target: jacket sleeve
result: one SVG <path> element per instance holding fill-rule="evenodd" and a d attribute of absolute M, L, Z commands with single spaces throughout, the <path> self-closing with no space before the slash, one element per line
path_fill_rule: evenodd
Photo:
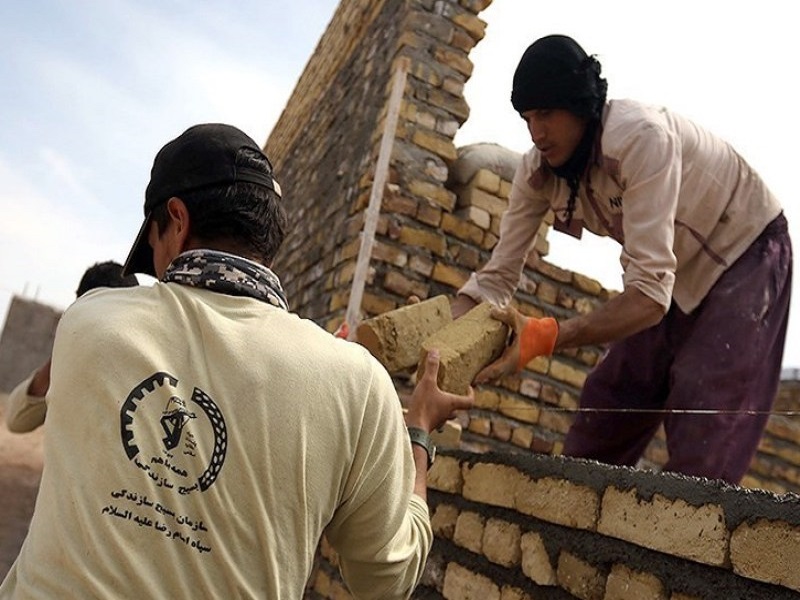
<path fill-rule="evenodd" d="M 45 397 L 31 396 L 27 391 L 34 375 L 34 373 L 16 386 L 9 395 L 5 409 L 5 420 L 9 431 L 17 433 L 24 433 L 32 431 L 44 423 L 46 412 L 46 406 Z"/>
<path fill-rule="evenodd" d="M 550 207 L 549 201 L 530 186 L 529 180 L 532 174 L 531 152 L 524 155 L 517 168 L 511 190 L 508 207 L 502 217 L 499 238 L 487 263 L 477 272 L 473 273 L 458 293 L 468 296 L 477 302 L 487 301 L 495 305 L 503 306 L 509 303 L 519 284 L 524 266 L 529 253 L 534 246 L 539 228 L 545 215 Z"/>
<path fill-rule="evenodd" d="M 662 306 L 665 312 L 670 306 L 677 262 L 673 249 L 676 213 L 682 173 L 682 162 L 680 142 L 674 134 L 654 124 L 649 123 L 637 132 L 627 137 L 620 160 L 621 172 L 625 187 L 623 219 L 624 243 L 620 260 L 624 271 L 623 280 L 625 288 L 633 287 Z"/>
<path fill-rule="evenodd" d="M 326 537 L 338 554 L 341 573 L 354 597 L 361 599 L 409 598 L 422 574 L 433 539 L 427 504 L 412 492 L 416 472 L 410 443 L 403 418 L 401 405 L 389 374 L 375 362 L 354 460 L 346 483 L 343 501 L 326 529 Z"/>

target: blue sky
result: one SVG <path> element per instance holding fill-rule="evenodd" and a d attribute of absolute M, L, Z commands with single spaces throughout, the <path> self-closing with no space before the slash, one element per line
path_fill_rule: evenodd
<path fill-rule="evenodd" d="M 100 259 L 123 261 L 141 222 L 143 195 L 153 157 L 162 144 L 194 123 L 213 121 L 234 123 L 263 144 L 338 4 L 335 0 L 248 0 L 191 2 L 176 0 L 10 0 L 0 3 L 0 119 L 0 321 L 12 294 L 23 294 L 63 309 L 71 300 L 83 270 Z M 739 0 L 676 0 L 668 5 L 629 0 L 601 3 L 577 0 L 544 3 L 531 0 L 495 0 L 480 16 L 488 22 L 487 35 L 471 54 L 476 70 L 464 91 L 472 114 L 456 137 L 457 145 L 488 140 L 522 152 L 531 144 L 524 126 L 509 104 L 511 74 L 522 52 L 535 38 L 551 33 L 569 33 L 602 62 L 611 97 L 630 97 L 672 107 L 728 139 L 756 167 L 784 205 L 795 240 L 800 240 L 800 206 L 792 193 L 800 128 L 796 114 L 796 51 L 790 3 L 766 0 L 756 4 Z M 553 232 L 550 261 L 591 276 L 612 288 L 620 288 L 619 250 L 611 242 L 588 239 L 578 243 Z M 800 367 L 800 308 L 791 318 L 785 366 Z"/>

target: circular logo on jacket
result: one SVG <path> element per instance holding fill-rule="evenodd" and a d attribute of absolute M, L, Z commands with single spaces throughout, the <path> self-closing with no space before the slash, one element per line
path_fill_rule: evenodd
<path fill-rule="evenodd" d="M 213 485 L 224 463 L 227 446 L 227 432 L 223 415 L 211 397 L 196 386 L 183 396 L 177 378 L 165 372 L 158 372 L 144 380 L 130 392 L 120 411 L 120 420 L 122 444 L 128 458 L 160 487 L 173 489 L 181 494 L 204 491 Z"/>

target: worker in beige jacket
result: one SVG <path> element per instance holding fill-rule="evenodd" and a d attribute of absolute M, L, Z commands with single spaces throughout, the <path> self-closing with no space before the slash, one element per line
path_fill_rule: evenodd
<path fill-rule="evenodd" d="M 514 74 L 512 103 L 529 128 L 534 147 L 524 154 L 515 175 L 498 242 L 490 259 L 459 291 L 452 305 L 455 317 L 482 299 L 504 308 L 495 313 L 519 334 L 503 357 L 480 373 L 475 382 L 486 382 L 525 365 L 532 357 L 579 345 L 612 343 L 607 355 L 586 380 L 579 404 L 582 408 L 565 440 L 564 454 L 634 466 L 661 423 L 666 429 L 669 459 L 664 469 L 739 482 L 755 452 L 778 386 L 790 302 L 792 261 L 791 244 L 781 206 L 755 171 L 729 144 L 671 110 L 628 100 L 608 100 L 599 62 L 568 36 L 554 35 L 539 39 L 526 50 Z M 590 314 L 562 320 L 527 318 L 509 306 L 543 217 L 552 209 L 555 229 L 580 238 L 583 229 L 615 239 L 620 245 L 624 291 Z"/>
<path fill-rule="evenodd" d="M 46 394 L 49 387 L 51 359 L 48 359 L 12 390 L 7 399 L 5 410 L 5 420 L 9 431 L 16 433 L 26 433 L 34 430 L 45 422 L 46 412 Z M 86 270 L 80 280 L 76 294 L 77 298 L 94 289 L 109 287 L 131 287 L 139 284 L 135 274 L 122 275 L 123 265 L 112 261 L 97 262 Z"/>
<path fill-rule="evenodd" d="M 157 284 L 121 290 L 99 290 L 82 297 L 66 310 L 56 332 L 48 394 L 43 476 L 30 529 L 19 555 L 0 588 L 0 598 L 206 598 L 301 599 L 323 532 L 338 554 L 343 577 L 355 598 L 408 598 L 419 580 L 433 539 L 425 493 L 431 447 L 427 433 L 444 423 L 455 409 L 469 407 L 473 398 L 442 393 L 436 385 L 437 354 L 427 355 L 431 376 L 421 379 L 410 401 L 406 419 L 388 372 L 361 346 L 336 337 L 290 312 L 278 278 L 269 267 L 283 239 L 286 222 L 270 162 L 249 136 L 229 125 L 210 124 L 194 126 L 163 147 L 155 159 L 145 197 L 145 219 L 125 269 L 157 276 Z"/>

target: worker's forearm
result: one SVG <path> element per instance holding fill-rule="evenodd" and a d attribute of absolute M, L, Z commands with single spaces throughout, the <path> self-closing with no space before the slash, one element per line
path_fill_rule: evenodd
<path fill-rule="evenodd" d="M 603 344 L 619 340 L 657 324 L 663 318 L 664 312 L 661 306 L 635 288 L 630 288 L 590 313 L 565 320 L 559 323 L 559 333 L 556 343 L 555 349 L 575 347 L 590 344 Z"/>

